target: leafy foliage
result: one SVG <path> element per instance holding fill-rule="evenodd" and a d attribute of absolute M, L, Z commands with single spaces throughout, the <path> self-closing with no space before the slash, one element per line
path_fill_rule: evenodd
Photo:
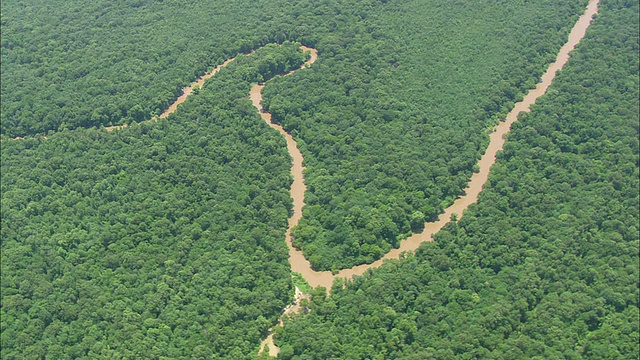
<path fill-rule="evenodd" d="M 131 0 L 118 2 L 103 0 L 88 2 L 77 0 L 35 0 L 21 1 L 9 0 L 2 3 L 2 37 L 1 134 L 10 137 L 32 135 L 65 129 L 122 124 L 148 119 L 159 114 L 180 95 L 181 89 L 214 66 L 239 53 L 246 53 L 268 43 L 286 41 L 284 24 L 274 24 L 271 18 L 279 13 L 280 2 L 236 0 L 184 2 L 176 1 Z"/>
<path fill-rule="evenodd" d="M 426 220 L 432 220 L 461 193 L 488 141 L 486 131 L 505 115 L 521 93 L 533 86 L 565 40 L 571 27 L 584 8 L 585 1 L 478 1 L 466 2 L 405 0 L 378 4 L 357 2 L 316 10 L 324 19 L 315 30 L 324 35 L 314 44 L 320 55 L 310 73 L 298 74 L 269 84 L 265 89 L 265 108 L 298 140 L 307 168 L 305 181 L 308 187 L 303 219 L 293 233 L 295 242 L 316 269 L 323 270 L 346 268 L 378 259 L 413 231 L 419 230 Z"/>
<path fill-rule="evenodd" d="M 249 57 L 240 58 L 208 83 L 167 120 L 137 124 L 110 133 L 93 129 L 58 132 L 45 140 L 36 138 L 2 142 L 2 351 L 2 359 L 36 358 L 79 359 L 156 358 L 186 359 L 219 357 L 233 359 L 250 358 L 264 333 L 277 321 L 281 310 L 293 295 L 287 249 L 283 240 L 292 201 L 288 195 L 290 163 L 283 137 L 272 131 L 259 117 L 247 96 L 251 82 L 271 77 L 270 68 L 283 72 L 301 66 L 303 58 L 297 44 L 264 47 Z"/>
<path fill-rule="evenodd" d="M 296 44 L 268 46 L 224 69 L 166 121 L 137 124 L 163 110 L 187 84 L 216 64 L 269 43 L 295 40 L 320 49 L 320 58 L 310 70 L 270 82 L 265 89 L 265 105 L 296 138 L 306 159 L 308 192 L 304 218 L 293 234 L 317 269 L 336 269 L 376 259 L 424 221 L 433 218 L 461 192 L 487 140 L 483 131 L 498 120 L 537 78 L 556 52 L 586 1 L 446 1 L 442 0 L 278 1 L 148 1 L 9 0 L 2 3 L 1 117 L 2 151 L 2 257 L 1 358 L 248 358 L 293 294 L 283 235 L 291 205 L 289 163 L 284 142 L 259 119 L 246 96 L 250 85 L 297 66 L 303 61 Z M 599 22 L 542 104 L 516 128 L 478 205 L 414 257 L 394 263 L 343 288 L 338 283 L 328 299 L 321 288 L 313 291 L 312 314 L 292 321 L 280 335 L 281 357 L 320 358 L 582 357 L 593 358 L 633 357 L 638 351 L 638 195 L 638 71 L 637 4 L 630 1 L 606 0 Z M 110 133 L 90 128 L 131 122 L 130 128 Z M 10 141 L 6 138 L 46 133 L 49 137 Z"/>
<path fill-rule="evenodd" d="M 317 47 L 322 57 L 311 70 L 268 85 L 265 90 L 265 107 L 298 139 L 307 167 L 308 193 L 304 219 L 294 233 L 296 242 L 316 269 L 338 269 L 376 260 L 429 219 L 433 219 L 462 191 L 487 141 L 485 130 L 497 121 L 524 90 L 532 86 L 562 42 L 586 0 L 545 1 L 494 1 L 452 2 L 443 0 L 345 1 L 250 2 L 245 0 L 201 1 L 190 4 L 166 0 L 160 2 L 141 0 L 115 4 L 98 1 L 89 6 L 77 0 L 32 1 L 3 3 L 2 122 L 0 129 L 5 138 L 78 128 L 137 122 L 159 114 L 195 77 L 239 52 L 248 52 L 267 43 L 293 40 Z"/>
<path fill-rule="evenodd" d="M 336 283 L 329 298 L 319 293 L 312 299 L 311 312 L 288 322 L 276 340 L 289 353 L 281 358 L 306 359 L 348 358 L 353 359 L 397 358 L 402 359 L 546 359 L 551 358 L 624 359 L 637 358 L 639 351 L 639 260 L 638 256 L 639 178 L 638 3 L 633 1 L 602 1 L 599 15 L 564 70 L 558 76 L 546 96 L 514 126 L 505 148 L 493 168 L 485 191 L 459 222 L 448 225 L 432 243 L 424 244 L 416 255 L 392 262 L 346 285 Z"/>

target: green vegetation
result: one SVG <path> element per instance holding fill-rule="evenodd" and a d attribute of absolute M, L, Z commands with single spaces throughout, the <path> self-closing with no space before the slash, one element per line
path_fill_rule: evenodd
<path fill-rule="evenodd" d="M 293 296 L 287 248 L 283 240 L 292 201 L 288 195 L 290 163 L 284 139 L 262 122 L 247 96 L 251 83 L 301 65 L 304 58 L 296 43 L 262 48 L 252 55 L 238 59 L 207 84 L 167 120 L 143 123 L 110 133 L 93 129 L 58 132 L 45 140 L 36 138 L 2 142 L 2 255 L 1 359 L 108 359 L 141 358 L 202 359 L 215 357 L 234 359 L 251 358 L 267 329 L 276 323 L 281 311 Z"/>
<path fill-rule="evenodd" d="M 294 40 L 318 48 L 321 57 L 311 70 L 268 85 L 265 90 L 265 106 L 299 142 L 307 167 L 308 193 L 304 219 L 295 231 L 296 242 L 316 269 L 338 269 L 373 261 L 398 244 L 400 240 L 440 213 L 463 189 L 487 141 L 485 131 L 507 112 L 519 95 L 534 84 L 563 41 L 587 0 L 544 1 L 476 1 L 456 4 L 446 0 L 345 1 L 329 0 L 320 3 L 240 0 L 202 1 L 191 4 L 167 0 L 160 2 L 139 0 L 116 4 L 99 0 L 89 5 L 77 0 L 3 2 L 1 135 L 5 137 L 23 136 L 70 129 L 138 122 L 160 113 L 179 95 L 182 88 L 211 67 L 240 52 L 247 52 L 268 43 Z"/>
<path fill-rule="evenodd" d="M 307 192 L 303 219 L 293 233 L 296 246 L 302 249 L 316 270 L 335 270 L 373 261 L 398 245 L 400 240 L 423 225 L 424 221 L 433 219 L 461 193 L 488 141 L 487 130 L 510 109 L 519 94 L 532 87 L 556 54 L 585 5 L 586 1 L 473 1 L 453 3 L 449 0 L 405 0 L 382 3 L 358 2 L 314 9 L 324 20 L 314 30 L 320 35 L 314 45 L 319 50 L 319 58 L 309 73 L 301 73 L 268 84 L 265 89 L 265 107 L 297 140 L 305 159 Z"/>
<path fill-rule="evenodd" d="M 159 114 L 180 95 L 182 89 L 208 70 L 240 52 L 246 53 L 268 43 L 281 42 L 287 39 L 288 25 L 272 21 L 284 6 L 276 1 L 229 0 L 185 2 L 172 0 L 159 1 L 143 0 L 130 0 L 118 2 L 99 0 L 88 3 L 81 0 L 8 0 L 2 2 L 2 32 L 1 135 L 8 137 L 42 134 L 48 131 L 139 122 Z"/>
<path fill-rule="evenodd" d="M 638 3 L 630 0 L 604 0 L 602 14 L 544 101 L 517 125 L 477 205 L 412 257 L 394 262 L 347 285 L 336 284 L 331 298 L 290 272 L 284 234 L 291 209 L 289 159 L 283 139 L 260 119 L 247 96 L 251 85 L 300 66 L 304 58 L 295 41 L 318 48 L 320 57 L 310 69 L 270 81 L 265 88 L 265 106 L 296 139 L 305 157 L 307 192 L 303 219 L 292 233 L 315 268 L 333 270 L 375 260 L 453 201 L 465 185 L 487 141 L 486 132 L 537 79 L 555 55 L 587 0 L 488 1 L 404 0 L 295 0 L 150 1 L 8 0 L 2 2 L 0 109 L 2 145 L 0 357 L 4 359 L 252 358 L 260 342 L 293 296 L 293 284 L 312 294 L 311 314 L 293 319 L 278 335 L 282 358 L 632 358 L 638 355 Z M 224 60 L 257 49 L 222 70 L 166 120 L 142 123 L 167 107 L 190 82 Z M 131 127 L 111 133 L 94 128 L 125 123 Z"/>
<path fill-rule="evenodd" d="M 292 274 L 292 281 L 294 286 L 299 288 L 303 293 L 310 293 L 313 289 L 308 283 L 302 276 L 300 273 L 294 272 Z"/>
<path fill-rule="evenodd" d="M 458 223 L 449 224 L 433 243 L 425 243 L 415 256 L 392 262 L 346 285 L 335 284 L 330 298 L 318 293 L 312 298 L 310 313 L 288 322 L 276 340 L 282 347 L 281 358 L 306 359 L 473 359 L 635 359 L 639 353 L 638 227 L 639 213 L 639 179 L 638 1 L 603 0 L 596 21 L 544 98 L 515 127 L 491 174 L 486 189 Z"/>

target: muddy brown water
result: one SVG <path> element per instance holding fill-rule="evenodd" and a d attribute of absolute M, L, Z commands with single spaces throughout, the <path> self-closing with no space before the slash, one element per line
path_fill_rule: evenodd
<path fill-rule="evenodd" d="M 530 112 L 530 107 L 538 98 L 544 94 L 559 70 L 565 65 L 569 58 L 569 54 L 584 36 L 591 22 L 593 15 L 597 13 L 599 0 L 590 0 L 586 10 L 572 29 L 567 42 L 559 51 L 556 61 L 550 64 L 537 86 L 526 95 L 521 102 L 516 103 L 514 108 L 500 124 L 494 128 L 490 136 L 490 142 L 485 153 L 478 162 L 479 172 L 472 175 L 463 196 L 460 197 L 440 215 L 437 221 L 425 223 L 424 230 L 409 237 L 402 241 L 398 249 L 393 249 L 382 258 L 370 264 L 365 264 L 342 270 L 335 275 L 329 271 L 314 271 L 302 252 L 293 247 L 290 233 L 292 228 L 296 226 L 301 218 L 305 191 L 303 157 L 293 137 L 280 126 L 272 122 L 271 114 L 264 112 L 261 104 L 263 84 L 255 84 L 250 91 L 250 99 L 268 125 L 279 132 L 285 137 L 288 150 L 292 158 L 292 168 L 293 182 L 290 190 L 293 201 L 293 214 L 289 219 L 286 235 L 286 240 L 289 250 L 289 260 L 292 271 L 300 273 L 312 287 L 322 286 L 330 290 L 335 278 L 350 279 L 357 275 L 363 275 L 368 269 L 379 268 L 387 259 L 398 259 L 402 253 L 415 251 L 421 243 L 432 240 L 432 236 L 444 227 L 452 218 L 455 213 L 460 218 L 469 206 L 477 201 L 479 194 L 487 180 L 489 172 L 496 159 L 496 154 L 504 147 L 505 137 L 511 126 L 517 119 L 519 112 Z M 205 81 L 236 59 L 232 58 L 219 65 L 184 89 L 181 95 L 158 118 L 165 118 L 175 111 L 192 94 L 195 87 L 202 87 Z M 300 69 L 307 68 L 316 61 L 318 55 L 316 49 L 302 46 L 302 50 L 311 52 L 311 57 Z M 261 349 L 268 345 L 270 354 L 276 356 L 279 350 L 273 343 L 272 334 L 261 344 Z M 124 128 L 126 125 L 106 127 L 107 131 Z M 158 120 L 155 116 L 152 120 Z"/>
<path fill-rule="evenodd" d="M 567 41 L 560 50 L 555 61 L 551 63 L 535 88 L 529 91 L 522 101 L 517 103 L 504 120 L 492 130 L 488 147 L 478 163 L 479 171 L 473 174 L 462 196 L 454 201 L 435 222 L 426 222 L 422 232 L 414 234 L 401 242 L 399 249 L 393 249 L 380 259 L 370 264 L 365 264 L 342 270 L 335 275 L 328 271 L 314 271 L 302 252 L 292 246 L 290 231 L 301 219 L 306 187 L 303 180 L 303 158 L 294 139 L 280 126 L 271 122 L 271 114 L 264 112 L 260 104 L 263 85 L 256 85 L 251 89 L 250 98 L 259 111 L 261 116 L 269 125 L 285 136 L 288 148 L 293 160 L 292 165 L 293 183 L 291 189 L 291 195 L 294 201 L 293 211 L 286 234 L 286 241 L 289 248 L 289 260 L 292 270 L 301 274 L 312 287 L 323 286 L 330 290 L 335 278 L 351 279 L 355 276 L 364 274 L 367 270 L 380 267 L 386 260 L 399 258 L 402 253 L 415 251 L 424 241 L 433 241 L 433 235 L 439 231 L 455 216 L 460 218 L 468 207 L 477 201 L 479 194 L 487 180 L 491 167 L 496 161 L 496 153 L 504 148 L 505 136 L 522 111 L 529 112 L 531 106 L 540 96 L 544 95 L 558 72 L 569 61 L 569 54 L 585 35 L 586 31 L 598 9 L 599 0 L 590 0 L 586 10 L 573 27 Z M 280 352 L 273 342 L 273 334 L 272 333 L 261 343 L 260 352 L 268 345 L 270 355 L 275 356 Z M 306 66 L 316 61 L 317 53 L 312 49 L 307 50 L 312 50 L 313 56 Z"/>
<path fill-rule="evenodd" d="M 363 274 L 369 269 L 380 267 L 387 259 L 397 259 L 404 252 L 415 251 L 423 241 L 431 241 L 433 235 L 443 228 L 451 219 L 452 215 L 456 213 L 459 219 L 468 207 L 477 201 L 479 194 L 487 180 L 490 169 L 496 160 L 496 153 L 504 148 L 505 136 L 509 131 L 511 126 L 517 119 L 518 114 L 523 111 L 528 112 L 531 106 L 540 96 L 544 94 L 559 70 L 565 65 L 569 58 L 569 54 L 584 36 L 593 16 L 597 12 L 599 0 L 591 0 L 585 12 L 579 19 L 571 31 L 568 40 L 560 50 L 555 61 L 550 65 L 535 88 L 526 95 L 521 102 L 516 103 L 514 107 L 503 122 L 496 126 L 490 136 L 490 142 L 484 154 L 478 162 L 479 172 L 472 175 L 463 196 L 460 197 L 440 215 L 437 221 L 425 223 L 424 230 L 409 237 L 402 241 L 398 249 L 393 249 L 383 257 L 373 263 L 356 266 L 352 268 L 342 270 L 335 275 L 328 271 L 314 271 L 309 262 L 303 255 L 301 251 L 294 249 L 291 245 L 290 229 L 298 223 L 301 216 L 301 210 L 304 205 L 304 191 L 302 157 L 292 137 L 279 126 L 271 123 L 271 115 L 265 112 L 261 113 L 262 118 L 286 137 L 288 147 L 293 159 L 292 171 L 294 179 L 291 194 L 294 200 L 294 213 L 290 220 L 286 240 L 289 247 L 291 270 L 302 274 L 312 287 L 323 286 L 330 289 L 336 277 L 350 279 L 354 276 Z M 260 110 L 261 86 L 254 86 L 251 93 L 251 100 Z"/>
<path fill-rule="evenodd" d="M 148 121 L 155 121 L 159 119 L 164 119 L 177 110 L 178 106 L 184 102 L 193 92 L 196 87 L 200 88 L 204 85 L 205 81 L 213 76 L 230 63 L 234 61 L 237 58 L 235 57 L 225 61 L 224 63 L 216 66 L 213 70 L 206 74 L 202 76 L 188 86 L 184 88 L 182 94 L 161 114 L 157 117 L 154 117 Z M 105 127 L 105 130 L 110 131 L 126 128 L 128 124 L 122 125 Z"/>

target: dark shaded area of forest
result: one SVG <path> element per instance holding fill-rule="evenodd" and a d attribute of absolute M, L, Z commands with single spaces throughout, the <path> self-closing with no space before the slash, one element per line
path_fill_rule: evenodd
<path fill-rule="evenodd" d="M 639 178 L 638 7 L 637 1 L 602 0 L 600 13 L 563 71 L 558 75 L 546 96 L 515 124 L 503 151 L 491 171 L 489 181 L 477 204 L 471 206 L 459 222 L 449 224 L 432 243 L 425 243 L 415 255 L 390 263 L 342 287 L 342 283 L 335 284 L 328 299 L 322 291 L 316 291 L 310 305 L 311 312 L 288 321 L 276 337 L 282 359 L 552 359 L 629 359 L 638 358 L 639 326 L 638 256 Z"/>

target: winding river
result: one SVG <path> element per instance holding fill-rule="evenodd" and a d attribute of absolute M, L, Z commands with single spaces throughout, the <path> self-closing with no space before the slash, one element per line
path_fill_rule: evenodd
<path fill-rule="evenodd" d="M 286 235 L 286 240 L 289 250 L 289 260 L 292 270 L 301 274 L 312 287 L 322 286 L 330 290 L 335 278 L 350 279 L 354 276 L 363 274 L 369 269 L 380 267 L 388 259 L 398 259 L 403 252 L 415 251 L 423 241 L 431 241 L 433 235 L 443 228 L 452 218 L 455 213 L 460 218 L 466 209 L 478 200 L 478 196 L 488 178 L 489 172 L 496 159 L 496 154 L 504 147 L 505 137 L 511 126 L 517 119 L 519 112 L 530 112 L 530 107 L 540 96 L 544 94 L 559 70 L 565 65 L 569 58 L 569 54 L 584 36 L 591 22 L 593 15 L 597 13 L 599 0 L 590 0 L 585 12 L 579 19 L 571 31 L 568 40 L 559 51 L 555 62 L 551 63 L 536 87 L 525 96 L 522 101 L 517 103 L 506 119 L 494 128 L 490 136 L 490 142 L 485 153 L 478 162 L 479 172 L 473 174 L 462 196 L 446 209 L 437 221 L 425 223 L 424 230 L 402 241 L 398 249 L 393 249 L 382 258 L 371 264 L 366 264 L 343 270 L 334 275 L 329 271 L 314 271 L 302 252 L 292 246 L 290 231 L 297 224 L 302 216 L 306 188 L 303 176 L 303 158 L 295 140 L 279 125 L 272 123 L 271 114 L 264 112 L 261 104 L 263 84 L 256 84 L 251 88 L 249 97 L 266 123 L 285 137 L 288 150 L 292 158 L 292 168 L 293 182 L 290 190 L 293 201 L 293 214 L 289 219 Z M 160 115 L 151 119 L 165 118 L 175 111 L 192 93 L 196 86 L 202 87 L 205 81 L 236 59 L 232 58 L 212 70 L 184 89 L 182 95 Z M 308 67 L 316 61 L 318 55 L 315 49 L 302 46 L 301 49 L 311 53 L 310 59 L 300 68 L 285 75 Z M 270 354 L 276 356 L 280 350 L 273 344 L 272 334 L 262 342 L 261 350 L 268 345 Z M 285 309 L 285 314 L 297 311 L 302 294 L 296 289 L 297 306 L 290 306 Z M 107 131 L 119 129 L 128 125 L 105 127 Z"/>
<path fill-rule="evenodd" d="M 293 271 L 301 273 L 312 287 L 322 286 L 330 289 L 336 277 L 349 279 L 356 275 L 362 275 L 369 269 L 380 267 L 386 259 L 396 259 L 404 252 L 416 250 L 422 242 L 431 241 L 433 235 L 443 228 L 451 219 L 453 214 L 457 214 L 458 219 L 468 207 L 477 201 L 479 194 L 487 180 L 490 169 L 496 160 L 496 153 L 504 148 L 505 136 L 509 131 L 511 126 L 517 119 L 518 114 L 523 111 L 528 112 L 531 106 L 540 96 L 544 94 L 559 70 L 565 65 L 569 58 L 569 54 L 584 36 L 593 16 L 597 11 L 599 0 L 591 0 L 585 12 L 579 19 L 571 31 L 567 42 L 563 45 L 558 54 L 555 62 L 551 63 L 536 87 L 527 94 L 521 102 L 516 103 L 514 107 L 504 120 L 494 128 L 490 136 L 490 142 L 484 154 L 478 162 L 479 172 L 473 174 L 462 196 L 446 209 L 436 222 L 426 222 L 423 232 L 417 233 L 402 241 L 398 249 L 393 249 L 382 258 L 371 264 L 366 264 L 343 270 L 335 275 L 328 271 L 314 271 L 302 253 L 291 245 L 290 231 L 300 220 L 304 203 L 304 193 L 306 189 L 303 179 L 303 158 L 295 141 L 290 134 L 286 133 L 281 126 L 271 122 L 271 114 L 263 112 L 260 104 L 263 85 L 255 85 L 251 90 L 250 97 L 253 103 L 258 109 L 262 118 L 272 127 L 284 135 L 286 139 L 289 152 L 293 158 L 292 171 L 294 180 L 291 189 L 291 195 L 294 201 L 293 214 L 289 221 L 289 226 L 286 233 L 286 240 L 289 247 L 290 263 Z M 306 67 L 313 63 L 318 55 L 314 49 L 304 48 L 312 51 L 313 57 L 306 63 Z"/>
<path fill-rule="evenodd" d="M 350 279 L 357 275 L 362 275 L 369 269 L 380 267 L 388 259 L 397 259 L 404 252 L 415 251 L 423 241 L 432 241 L 432 236 L 445 226 L 455 214 L 459 219 L 470 205 L 477 202 L 479 194 L 487 180 L 491 167 L 496 161 L 496 154 L 504 147 L 505 137 L 521 112 L 530 112 L 530 107 L 541 96 L 545 94 L 557 73 L 569 61 L 569 54 L 585 35 L 593 17 L 597 13 L 599 0 L 590 0 L 586 10 L 573 27 L 567 41 L 561 48 L 555 61 L 551 63 L 535 88 L 528 93 L 508 114 L 505 120 L 495 127 L 490 136 L 490 142 L 484 154 L 478 162 L 479 171 L 473 174 L 467 185 L 463 195 L 454 201 L 435 222 L 426 222 L 422 232 L 417 233 L 402 241 L 398 249 L 393 249 L 380 259 L 371 264 L 365 264 L 342 270 L 336 276 L 329 271 L 314 271 L 302 252 L 292 246 L 290 231 L 297 225 L 302 215 L 306 187 L 303 180 L 303 158 L 293 137 L 280 126 L 271 122 L 271 114 L 264 112 L 260 103 L 262 98 L 261 91 L 264 85 L 256 85 L 251 89 L 250 98 L 262 117 L 269 125 L 285 136 L 289 152 L 293 158 L 292 165 L 293 182 L 291 190 L 294 206 L 286 234 L 286 241 L 289 248 L 289 260 L 292 270 L 301 274 L 312 287 L 322 286 L 330 289 L 336 277 Z M 271 356 L 275 356 L 280 352 L 273 342 L 272 334 L 269 334 L 260 347 L 261 352 L 267 345 Z M 316 60 L 317 53 L 314 49 L 304 48 L 312 51 L 313 56 L 304 66 L 308 66 Z"/>

